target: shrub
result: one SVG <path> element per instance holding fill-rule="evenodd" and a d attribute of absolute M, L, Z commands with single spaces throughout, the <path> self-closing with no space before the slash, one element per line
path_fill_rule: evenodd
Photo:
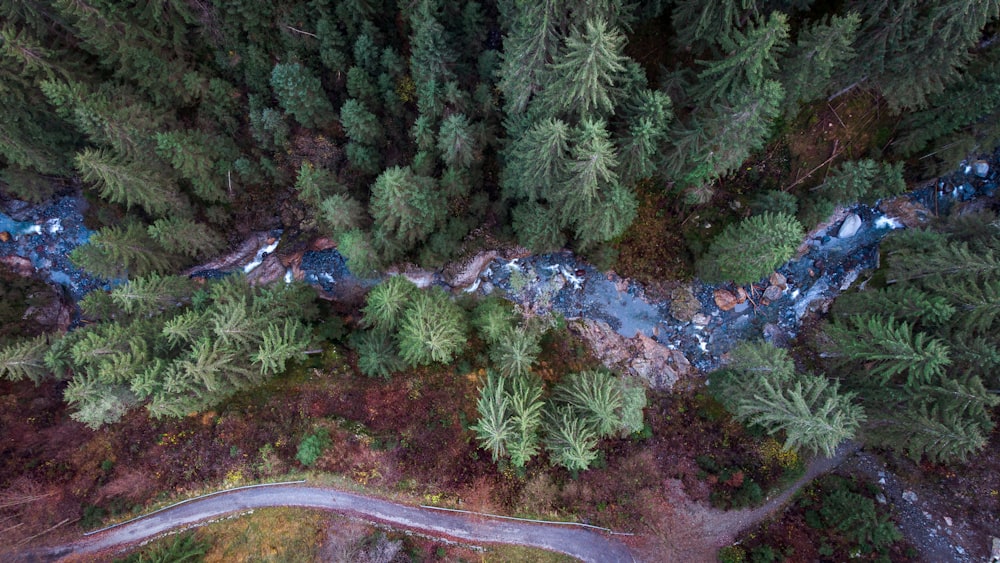
<path fill-rule="evenodd" d="M 296 458 L 304 466 L 309 467 L 313 465 L 324 452 L 326 448 L 330 446 L 331 442 L 328 431 L 324 428 L 320 428 L 313 433 L 303 438 L 298 447 Z"/>

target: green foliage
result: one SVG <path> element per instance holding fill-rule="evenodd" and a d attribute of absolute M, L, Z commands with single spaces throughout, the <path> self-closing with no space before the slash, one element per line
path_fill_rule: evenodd
<path fill-rule="evenodd" d="M 87 244 L 77 247 L 71 252 L 70 257 L 74 264 L 96 276 L 109 280 L 169 271 L 183 263 L 179 257 L 168 252 L 153 240 L 146 229 L 137 223 L 129 222 L 124 228 L 115 226 L 103 228 L 91 236 Z"/>
<path fill-rule="evenodd" d="M 824 482 L 825 486 L 818 510 L 809 510 L 806 515 L 808 521 L 823 529 L 834 530 L 852 543 L 851 551 L 856 551 L 862 554 L 887 553 L 892 544 L 902 539 L 902 535 L 887 515 L 879 515 L 874 501 L 854 491 L 849 483 L 841 478 L 827 478 Z"/>
<path fill-rule="evenodd" d="M 903 176 L 903 163 L 879 163 L 869 159 L 854 161 L 845 161 L 833 170 L 823 184 L 814 188 L 823 197 L 839 205 L 859 201 L 872 203 L 877 199 L 897 195 L 905 191 L 906 185 Z"/>
<path fill-rule="evenodd" d="M 490 358 L 501 374 L 505 376 L 526 376 L 541 350 L 539 343 L 541 335 L 531 328 L 521 326 L 503 332 L 490 348 Z"/>
<path fill-rule="evenodd" d="M 568 375 L 554 391 L 555 398 L 572 408 L 578 419 L 585 421 L 597 436 L 604 437 L 610 436 L 622 430 L 621 411 L 624 405 L 621 388 L 613 375 L 605 371 L 585 371 Z"/>
<path fill-rule="evenodd" d="M 348 268 L 352 274 L 361 277 L 371 277 L 385 266 L 384 261 L 376 250 L 370 234 L 360 229 L 352 229 L 340 235 L 338 243 L 338 250 L 345 259 Z"/>
<path fill-rule="evenodd" d="M 350 139 L 356 142 L 368 145 L 379 144 L 384 138 L 384 132 L 379 122 L 374 114 L 366 108 L 364 103 L 355 99 L 348 99 L 340 109 L 340 120 L 345 132 Z"/>
<path fill-rule="evenodd" d="M 271 73 L 270 82 L 278 101 L 288 114 L 292 115 L 299 123 L 306 127 L 322 127 L 333 121 L 334 117 L 333 107 L 326 95 L 319 78 L 308 68 L 298 63 L 280 63 L 275 65 Z"/>
<path fill-rule="evenodd" d="M 193 285 L 187 277 L 177 276 L 161 276 L 156 273 L 148 276 L 136 278 L 113 288 L 109 295 L 111 303 L 119 310 L 129 315 L 144 316 L 156 315 L 169 308 L 173 308 L 184 302 L 193 291 Z"/>
<path fill-rule="evenodd" d="M 931 295 L 912 286 L 893 285 L 876 291 L 868 291 L 845 294 L 838 298 L 834 305 L 834 312 L 837 316 L 845 319 L 855 315 L 863 315 L 873 311 L 879 311 L 883 314 L 908 323 L 912 326 L 942 326 L 955 314 L 956 310 L 943 295 Z"/>
<path fill-rule="evenodd" d="M 706 68 L 699 75 L 699 79 L 706 89 L 699 97 L 706 102 L 729 99 L 741 94 L 745 88 L 753 92 L 760 91 L 769 77 L 774 75 L 778 68 L 777 58 L 787 45 L 788 31 L 787 15 L 775 10 L 766 22 L 760 20 L 749 26 L 746 33 L 735 29 L 729 34 L 720 35 L 721 46 L 729 55 L 719 61 L 710 61 L 703 63 Z"/>
<path fill-rule="evenodd" d="M 877 378 L 885 384 L 897 376 L 903 376 L 908 384 L 929 382 L 943 375 L 946 367 L 951 364 L 948 346 L 941 340 L 929 337 L 925 332 L 914 332 L 911 324 L 880 316 L 853 316 L 845 323 L 839 323 L 830 327 L 827 332 L 845 358 L 852 361 L 866 364 L 865 375 Z"/>
<path fill-rule="evenodd" d="M 730 280 L 738 284 L 752 283 L 769 274 L 793 255 L 802 237 L 803 227 L 790 215 L 766 213 L 752 216 L 729 226 L 714 239 L 706 255 L 699 264 L 701 274 L 708 280 Z"/>
<path fill-rule="evenodd" d="M 413 248 L 417 243 L 427 239 L 433 231 L 443 223 L 446 217 L 447 207 L 436 187 L 434 179 L 426 176 L 417 175 L 408 167 L 402 168 L 397 166 L 385 170 L 377 179 L 372 187 L 370 207 L 375 223 L 375 229 L 391 243 L 395 243 L 405 249 Z"/>
<path fill-rule="evenodd" d="M 761 214 L 769 211 L 774 213 L 778 213 L 793 216 L 797 215 L 798 207 L 798 199 L 792 194 L 778 190 L 769 190 L 755 195 L 753 199 L 749 202 L 749 206 L 753 214 Z"/>
<path fill-rule="evenodd" d="M 438 287 L 415 293 L 405 312 L 399 328 L 398 339 L 402 358 L 411 366 L 426 365 L 432 362 L 449 363 L 460 353 L 466 342 L 466 325 L 465 312 L 449 299 L 448 295 Z"/>
<path fill-rule="evenodd" d="M 491 371 L 487 375 L 487 381 L 480 391 L 477 407 L 479 418 L 475 424 L 470 427 L 475 433 L 481 445 L 490 452 L 495 462 L 506 455 L 506 444 L 513 437 L 514 427 L 510 414 L 510 400 L 504 389 L 508 378 L 499 376 Z"/>
<path fill-rule="evenodd" d="M 836 448 L 842 441 L 852 438 L 865 418 L 860 406 L 852 403 L 853 393 L 839 394 L 838 385 L 823 377 L 800 374 L 790 387 L 776 387 L 766 378 L 761 378 L 759 386 L 760 395 L 744 396 L 739 399 L 734 413 L 737 418 L 750 424 L 760 425 L 773 435 L 783 431 L 785 437 L 784 449 L 803 449 L 814 452 L 821 452 L 831 458 Z"/>
<path fill-rule="evenodd" d="M 83 179 L 94 184 L 101 196 L 115 203 L 122 203 L 128 208 L 139 206 L 152 215 L 164 216 L 168 213 L 183 216 L 190 213 L 187 201 L 177 190 L 172 181 L 162 172 L 144 162 L 133 161 L 116 156 L 112 151 L 87 149 L 77 154 L 74 162 Z"/>
<path fill-rule="evenodd" d="M 553 412 L 548 413 L 546 424 L 545 446 L 553 463 L 560 465 L 574 472 L 586 470 L 597 459 L 598 455 L 596 448 L 598 440 L 598 435 L 588 423 L 578 417 L 569 406 L 558 408 Z"/>
<path fill-rule="evenodd" d="M 622 53 L 625 41 L 624 36 L 601 18 L 585 21 L 583 31 L 574 28 L 565 39 L 565 45 L 549 68 L 551 83 L 546 87 L 542 102 L 549 114 L 576 111 L 582 116 L 611 113 L 614 107 L 615 81 L 624 70 L 624 57 Z"/>
<path fill-rule="evenodd" d="M 442 120 L 438 136 L 437 147 L 445 164 L 452 167 L 469 168 L 478 157 L 478 149 L 471 124 L 466 116 L 460 113 L 455 113 Z"/>
<path fill-rule="evenodd" d="M 147 228 L 148 234 L 161 247 L 169 253 L 183 255 L 190 258 L 205 259 L 216 255 L 226 246 L 220 235 L 206 224 L 179 217 L 157 219 Z"/>
<path fill-rule="evenodd" d="M 511 378 L 508 394 L 512 429 L 506 444 L 506 448 L 510 456 L 512 465 L 519 468 L 523 467 L 540 451 L 540 431 L 543 420 L 542 384 L 537 378 L 525 376 Z"/>
<path fill-rule="evenodd" d="M 37 384 L 51 372 L 44 363 L 44 354 L 48 347 L 48 338 L 43 335 L 30 340 L 26 340 L 8 345 L 0 350 L 0 375 L 11 381 L 16 381 L 27 378 Z"/>
<path fill-rule="evenodd" d="M 238 149 L 226 138 L 219 136 L 213 136 L 197 130 L 183 130 L 156 134 L 157 152 L 169 162 L 181 177 L 190 181 L 195 194 L 204 201 L 217 202 L 226 200 L 226 175 L 229 165 L 238 156 Z"/>
<path fill-rule="evenodd" d="M 380 377 L 387 380 L 393 373 L 401 371 L 406 367 L 406 363 L 400 358 L 397 347 L 391 332 L 376 328 L 355 333 L 354 340 L 354 345 L 358 353 L 358 366 L 361 372 L 369 377 Z"/>
<path fill-rule="evenodd" d="M 140 551 L 122 559 L 116 559 L 114 563 L 197 563 L 204 560 L 204 556 L 210 547 L 209 543 L 203 540 L 199 540 L 193 531 L 173 536 L 172 539 L 159 543 L 152 547 L 144 547 Z"/>
<path fill-rule="evenodd" d="M 306 350 L 312 343 L 313 339 L 310 329 L 297 319 L 285 319 L 283 325 L 271 324 L 267 325 L 262 335 L 260 345 L 256 352 L 250 358 L 252 362 L 259 365 L 262 373 L 266 375 L 276 375 L 284 372 L 286 362 L 293 359 L 300 361 L 306 357 Z"/>
<path fill-rule="evenodd" d="M 328 431 L 324 428 L 319 428 L 311 434 L 305 436 L 299 443 L 296 455 L 296 459 L 303 465 L 310 468 L 322 456 L 324 452 L 332 443 Z"/>
<path fill-rule="evenodd" d="M 397 330 L 401 324 L 405 313 L 419 289 L 403 275 L 392 276 L 375 286 L 369 293 L 366 299 L 366 306 L 362 309 L 364 325 L 390 332 Z"/>
<path fill-rule="evenodd" d="M 796 113 L 800 103 L 808 103 L 824 95 L 830 88 L 830 78 L 838 68 L 855 57 L 856 53 L 852 45 L 857 35 L 861 22 L 861 16 L 855 12 L 847 12 L 844 16 L 833 15 L 815 22 L 800 31 L 795 45 L 782 65 L 783 84 L 786 86 L 789 114 Z"/>

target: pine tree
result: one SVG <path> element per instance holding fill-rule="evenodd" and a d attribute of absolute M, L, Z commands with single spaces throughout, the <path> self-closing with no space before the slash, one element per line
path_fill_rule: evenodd
<path fill-rule="evenodd" d="M 658 166 L 658 156 L 662 147 L 667 142 L 669 124 L 673 116 L 671 100 L 666 94 L 657 90 L 642 89 L 626 106 L 627 133 L 620 142 L 621 150 L 621 172 L 623 183 L 629 185 L 641 179 L 652 176 Z"/>
<path fill-rule="evenodd" d="M 365 217 L 365 210 L 363 205 L 352 197 L 342 194 L 334 194 L 322 200 L 319 206 L 317 218 L 323 227 L 334 236 L 361 227 Z"/>
<path fill-rule="evenodd" d="M 27 378 L 37 384 L 51 372 L 45 363 L 44 357 L 48 347 L 48 339 L 44 334 L 35 338 L 10 344 L 0 350 L 0 375 L 11 381 L 17 381 Z"/>
<path fill-rule="evenodd" d="M 944 324 L 955 315 L 956 309 L 944 296 L 929 294 L 913 286 L 897 284 L 874 291 L 866 291 L 842 295 L 834 302 L 834 311 L 837 316 L 845 319 L 854 315 L 862 315 L 876 310 L 885 315 L 891 316 L 898 320 L 907 322 L 915 326 L 939 327 Z"/>
<path fill-rule="evenodd" d="M 169 217 L 155 220 L 147 229 L 149 236 L 154 240 L 165 250 L 170 253 L 183 255 L 193 258 L 201 259 L 213 257 L 224 248 L 225 244 L 220 235 L 206 224 L 197 222 L 181 217 Z"/>
<path fill-rule="evenodd" d="M 88 182 L 92 182 L 100 195 L 111 202 L 124 204 L 128 208 L 139 206 L 152 215 L 163 216 L 170 214 L 177 216 L 185 216 L 190 214 L 189 205 L 185 198 L 179 193 L 171 179 L 154 169 L 150 169 L 146 163 L 127 160 L 119 157 L 109 151 L 88 148 L 76 155 L 75 164 L 83 179 Z"/>
<path fill-rule="evenodd" d="M 193 285 L 188 278 L 180 276 L 161 276 L 154 273 L 148 276 L 135 278 L 113 288 L 109 295 L 112 303 L 120 310 L 129 315 L 140 316 L 150 316 L 158 314 L 169 308 L 175 308 L 184 302 L 193 291 Z"/>
<path fill-rule="evenodd" d="M 271 85 L 278 100 L 283 108 L 305 127 L 324 127 L 334 120 L 334 110 L 322 87 L 320 80 L 312 71 L 298 63 L 280 63 L 274 66 L 271 75 Z"/>
<path fill-rule="evenodd" d="M 512 439 L 514 428 L 511 418 L 509 398 L 505 392 L 506 378 L 500 377 L 492 372 L 488 372 L 486 382 L 480 390 L 480 394 L 477 404 L 479 418 L 475 424 L 470 427 L 475 433 L 482 447 L 490 451 L 494 461 L 498 461 L 502 457 L 506 455 L 506 444 Z"/>
<path fill-rule="evenodd" d="M 110 280 L 170 271 L 181 263 L 177 257 L 167 252 L 152 239 L 144 227 L 136 223 L 128 223 L 123 227 L 106 227 L 91 236 L 87 244 L 78 247 L 71 252 L 70 257 L 74 264 L 96 276 Z"/>
<path fill-rule="evenodd" d="M 774 11 L 767 22 L 761 20 L 750 26 L 746 33 L 734 29 L 730 35 L 724 35 L 720 37 L 722 47 L 729 54 L 721 60 L 703 62 L 705 69 L 698 76 L 701 87 L 697 96 L 702 103 L 736 99 L 748 92 L 752 95 L 761 91 L 778 69 L 778 57 L 787 45 L 788 31 L 787 17 L 780 12 Z"/>
<path fill-rule="evenodd" d="M 677 40 L 680 45 L 692 45 L 701 41 L 712 42 L 718 42 L 719 38 L 727 36 L 742 23 L 746 14 L 757 9 L 753 0 L 720 0 L 716 2 L 705 2 L 698 0 L 677 0 L 671 12 L 673 27 L 677 35 Z"/>
<path fill-rule="evenodd" d="M 477 145 L 470 122 L 466 116 L 460 113 L 455 113 L 442 120 L 438 137 L 437 147 L 441 154 L 443 162 L 450 167 L 468 168 L 479 158 Z"/>
<path fill-rule="evenodd" d="M 405 249 L 411 249 L 418 243 L 426 239 L 445 220 L 447 207 L 435 187 L 434 178 L 417 175 L 408 167 L 392 167 L 381 173 L 372 187 L 370 209 L 375 222 L 375 227 L 387 240 L 398 244 Z"/>
<path fill-rule="evenodd" d="M 418 287 L 404 276 L 398 275 L 390 277 L 377 285 L 368 293 L 365 306 L 362 310 L 363 315 L 363 323 L 367 326 L 377 328 L 389 332 L 397 330 L 402 322 L 404 313 L 411 303 L 418 291 Z"/>
<path fill-rule="evenodd" d="M 354 345 L 358 353 L 358 366 L 361 372 L 369 377 L 379 377 L 388 380 L 391 374 L 404 370 L 406 365 L 399 356 L 397 347 L 391 333 L 385 330 L 376 328 L 371 330 L 366 330 L 355 333 Z"/>
<path fill-rule="evenodd" d="M 622 389 L 613 375 L 605 371 L 585 371 L 568 375 L 554 391 L 554 398 L 570 406 L 579 419 L 585 421 L 598 437 L 608 437 L 622 430 L 622 421 L 619 413 L 623 407 Z"/>
<path fill-rule="evenodd" d="M 540 450 L 540 436 L 539 432 L 542 425 L 544 404 L 541 398 L 543 389 L 540 381 L 536 378 L 522 376 L 508 379 L 510 385 L 507 391 L 512 429 L 505 443 L 513 467 L 523 468 Z"/>
<path fill-rule="evenodd" d="M 511 29 L 505 38 L 499 75 L 499 88 L 504 95 L 506 114 L 511 115 L 524 113 L 532 97 L 544 87 L 548 79 L 547 68 L 556 59 L 559 47 L 559 24 L 564 5 L 557 0 L 543 0 L 535 3 L 513 4 L 509 9 L 511 13 Z"/>
<path fill-rule="evenodd" d="M 235 145 L 227 138 L 208 134 L 198 130 L 181 130 L 155 134 L 157 153 L 171 164 L 180 176 L 190 181 L 194 192 L 199 198 L 207 202 L 218 202 L 226 200 L 226 174 L 231 162 L 237 158 L 239 152 Z"/>
<path fill-rule="evenodd" d="M 543 94 L 542 103 L 547 114 L 552 115 L 577 111 L 581 117 L 613 113 L 617 94 L 615 82 L 625 70 L 623 50 L 625 41 L 624 36 L 608 24 L 605 19 L 586 20 L 583 33 L 574 28 L 565 40 L 565 45 L 548 69 L 552 77 L 546 86 Z"/>
<path fill-rule="evenodd" d="M 842 441 L 853 438 L 865 416 L 860 406 L 852 404 L 853 394 L 839 394 L 837 385 L 822 377 L 800 374 L 791 387 L 775 387 L 766 377 L 760 380 L 759 394 L 740 397 L 735 412 L 736 417 L 748 423 L 760 425 L 772 434 L 783 432 L 785 436 L 784 449 L 804 449 L 815 452 L 823 452 L 827 457 L 832 457 L 836 448 Z"/>
<path fill-rule="evenodd" d="M 507 198 L 526 198 L 532 202 L 550 197 L 555 186 L 559 186 L 565 182 L 570 157 L 569 146 L 571 131 L 566 123 L 558 119 L 550 118 L 537 122 L 521 136 L 515 139 L 507 151 L 502 183 Z"/>
<path fill-rule="evenodd" d="M 747 218 L 738 223 L 731 224 L 719 235 L 714 239 L 707 253 L 699 265 L 699 270 L 707 280 L 730 280 L 740 285 L 754 282 L 770 273 L 792 256 L 801 240 L 803 231 L 802 227 L 793 217 L 782 214 L 765 213 Z"/>
<path fill-rule="evenodd" d="M 873 316 L 854 316 L 846 323 L 832 325 L 827 332 L 837 347 L 839 353 L 849 360 L 866 363 L 865 374 L 879 379 L 885 384 L 897 376 L 903 375 L 907 384 L 925 383 L 942 376 L 946 367 L 951 364 L 949 348 L 944 342 L 923 332 L 914 332 L 911 325 L 905 322 L 898 322 L 891 317 Z"/>
<path fill-rule="evenodd" d="M 598 438 L 596 432 L 592 430 L 591 426 L 578 417 L 570 407 L 560 407 L 549 413 L 546 422 L 545 446 L 553 463 L 564 467 L 574 472 L 586 470 L 599 457 L 596 449 Z"/>
<path fill-rule="evenodd" d="M 571 159 L 567 165 L 567 175 L 562 183 L 554 187 L 551 200 L 559 206 L 563 225 L 568 225 L 592 214 L 598 206 L 604 192 L 617 188 L 618 180 L 616 169 L 618 164 L 616 150 L 611 140 L 604 121 L 584 118 L 574 133 Z"/>
<path fill-rule="evenodd" d="M 313 339 L 310 329 L 299 320 L 286 318 L 282 324 L 274 323 L 267 325 L 262 335 L 260 347 L 250 358 L 253 363 L 259 365 L 261 373 L 265 375 L 276 375 L 285 371 L 286 361 L 294 359 L 300 361 L 304 359 Z"/>
<path fill-rule="evenodd" d="M 539 345 L 540 335 L 534 330 L 522 326 L 505 331 L 491 346 L 489 354 L 492 361 L 502 375 L 510 377 L 520 377 L 527 376 L 531 367 L 535 362 L 541 350 Z"/>
<path fill-rule="evenodd" d="M 411 366 L 427 365 L 432 362 L 448 364 L 461 352 L 466 343 L 466 334 L 467 330 L 464 312 L 438 287 L 416 293 L 404 313 L 398 334 L 398 340 L 402 358 Z"/>
<path fill-rule="evenodd" d="M 348 137 L 354 141 L 366 145 L 373 146 L 382 142 L 385 136 L 383 129 L 376 116 L 368 110 L 363 103 L 355 99 L 348 99 L 340 109 L 340 120 Z"/>
<path fill-rule="evenodd" d="M 818 21 L 800 31 L 795 46 L 782 65 L 782 82 L 786 91 L 787 116 L 792 116 L 797 113 L 800 103 L 806 103 L 821 97 L 830 87 L 830 79 L 835 70 L 855 57 L 856 53 L 852 47 L 861 23 L 860 14 L 852 11 L 843 16 L 833 15 Z"/>

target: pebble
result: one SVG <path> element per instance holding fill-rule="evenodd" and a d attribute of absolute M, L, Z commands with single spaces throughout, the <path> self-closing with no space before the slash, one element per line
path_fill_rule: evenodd
<path fill-rule="evenodd" d="M 902 499 L 912 503 L 917 501 L 918 498 L 916 493 L 911 490 L 905 490 L 902 495 Z"/>
<path fill-rule="evenodd" d="M 990 167 L 988 163 L 984 161 L 976 161 L 973 167 L 975 174 L 981 178 L 987 177 Z"/>
<path fill-rule="evenodd" d="M 953 522 L 951 518 L 947 516 L 944 516 L 943 518 L 947 526 L 952 526 Z"/>
<path fill-rule="evenodd" d="M 6 231 L 0 231 L 0 242 L 6 242 L 10 241 L 11 237 L 10 233 Z"/>
<path fill-rule="evenodd" d="M 691 322 L 696 326 L 703 327 L 709 324 L 710 318 L 706 315 L 702 313 L 698 313 L 692 317 Z"/>
<path fill-rule="evenodd" d="M 783 292 L 782 288 L 777 285 L 771 285 L 764 291 L 764 298 L 771 302 L 777 301 L 781 296 Z"/>
<path fill-rule="evenodd" d="M 877 501 L 881 504 L 887 504 L 887 500 L 885 496 L 883 494 L 879 493 L 875 497 Z"/>

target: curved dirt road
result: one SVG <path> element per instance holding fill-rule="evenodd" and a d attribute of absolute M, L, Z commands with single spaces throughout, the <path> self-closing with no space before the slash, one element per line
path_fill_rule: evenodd
<path fill-rule="evenodd" d="M 266 507 L 293 506 L 330 510 L 367 520 L 472 543 L 504 543 L 534 547 L 563 553 L 585 561 L 602 562 L 634 562 L 634 557 L 626 546 L 597 532 L 573 527 L 534 524 L 477 516 L 473 517 L 419 508 L 326 488 L 288 485 L 278 485 L 234 491 L 188 502 L 94 535 L 68 545 L 22 554 L 21 561 L 57 561 L 65 557 L 77 557 L 151 538 L 173 529 L 231 513 Z"/>

